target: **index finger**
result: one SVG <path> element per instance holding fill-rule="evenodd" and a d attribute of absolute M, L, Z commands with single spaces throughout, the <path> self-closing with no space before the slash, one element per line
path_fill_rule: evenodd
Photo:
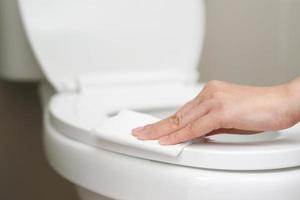
<path fill-rule="evenodd" d="M 139 139 L 147 140 L 152 139 L 157 139 L 161 137 L 179 130 L 180 129 L 184 128 L 188 124 L 201 117 L 206 114 L 209 110 L 211 106 L 211 102 L 207 101 L 206 101 L 195 107 L 195 108 L 184 114 L 177 113 L 165 119 L 153 124 L 148 125 L 141 129 L 137 129 L 133 130 L 133 135 L 137 137 Z"/>
<path fill-rule="evenodd" d="M 180 121 L 181 119 L 175 114 L 167 118 L 152 124 L 147 125 L 141 128 L 133 129 L 133 135 L 137 137 L 139 138 L 137 139 L 148 139 L 146 140 L 156 139 L 160 137 L 170 133 L 170 131 L 174 131 L 180 129 L 181 124 Z"/>

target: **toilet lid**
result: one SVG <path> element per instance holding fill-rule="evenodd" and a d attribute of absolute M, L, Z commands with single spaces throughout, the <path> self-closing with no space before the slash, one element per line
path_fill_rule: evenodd
<path fill-rule="evenodd" d="M 102 120 L 125 108 L 146 112 L 152 109 L 165 109 L 170 107 L 177 107 L 181 105 L 189 99 L 197 94 L 202 86 L 184 86 L 175 88 L 170 86 L 160 87 L 159 91 L 157 86 L 149 86 L 146 91 L 142 88 L 136 87 L 113 89 L 108 88 L 94 93 L 82 94 L 81 95 L 74 93 L 56 95 L 50 102 L 49 109 L 50 123 L 57 131 L 65 136 L 83 143 L 118 153 L 150 160 L 191 167 L 224 170 L 262 170 L 279 169 L 300 166 L 300 125 L 281 131 L 248 136 L 226 135 L 211 137 L 205 140 L 199 140 L 184 148 L 179 157 L 171 157 L 148 152 L 141 150 L 103 140 L 94 140 L 92 129 L 98 125 Z"/>
<path fill-rule="evenodd" d="M 187 1 L 177 0 L 154 0 L 148 1 L 132 0 L 128 1 L 116 0 L 105 1 L 101 0 L 80 0 L 76 1 L 70 0 L 53 0 L 49 1 L 31 0 L 18 0 L 24 25 L 30 43 L 43 71 L 48 79 L 58 91 L 73 90 L 78 89 L 78 79 L 83 76 L 102 74 L 99 78 L 93 78 L 101 81 L 102 78 L 111 79 L 117 74 L 125 74 L 129 72 L 136 72 L 133 76 L 138 77 L 137 72 L 144 74 L 152 73 L 157 70 L 157 74 L 161 75 L 164 68 L 176 81 L 178 74 L 185 80 L 194 79 L 201 51 L 204 28 L 204 22 L 203 2 L 196 0 Z M 154 75 L 152 83 L 157 82 L 158 76 Z M 167 80 L 166 76 L 160 76 L 163 81 Z M 134 79 L 126 77 L 125 79 Z M 118 75 L 115 79 L 119 79 Z"/>

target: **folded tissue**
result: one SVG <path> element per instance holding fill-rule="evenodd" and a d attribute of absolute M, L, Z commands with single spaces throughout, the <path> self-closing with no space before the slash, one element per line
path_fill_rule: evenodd
<path fill-rule="evenodd" d="M 157 140 L 139 140 L 131 134 L 133 129 L 141 126 L 159 121 L 159 119 L 150 115 L 129 110 L 121 110 L 117 115 L 102 121 L 100 125 L 96 127 L 94 133 L 96 138 L 117 144 L 127 146 L 127 147 L 144 151 L 175 157 L 179 155 L 182 152 L 183 148 L 187 146 L 189 142 L 173 145 L 160 145 Z"/>

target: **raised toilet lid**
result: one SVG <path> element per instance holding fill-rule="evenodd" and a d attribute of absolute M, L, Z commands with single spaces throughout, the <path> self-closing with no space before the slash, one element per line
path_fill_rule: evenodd
<path fill-rule="evenodd" d="M 50 120 L 52 126 L 62 134 L 78 141 L 121 154 L 168 163 L 193 167 L 226 170 L 265 170 L 286 168 L 300 166 L 300 125 L 296 125 L 295 127 L 273 133 L 264 133 L 257 135 L 246 136 L 226 135 L 211 137 L 207 140 L 197 141 L 185 148 L 178 157 L 172 157 L 164 156 L 104 141 L 95 140 L 91 130 L 104 119 L 118 112 L 119 110 L 124 108 L 137 110 L 141 112 L 151 112 L 151 110 L 161 110 L 162 113 L 167 109 L 174 109 L 198 93 L 201 87 L 201 86 L 178 87 L 176 90 L 168 88 L 169 86 L 157 88 L 156 86 L 148 88 L 147 92 L 142 88 L 120 88 L 120 90 L 102 90 L 101 92 L 84 94 L 58 94 L 51 100 L 49 108 Z"/>
<path fill-rule="evenodd" d="M 53 0 L 49 1 L 31 0 L 18 0 L 25 30 L 31 46 L 48 81 L 54 86 L 57 91 L 73 91 L 81 89 L 82 85 L 94 85 L 113 84 L 117 81 L 126 79 L 129 83 L 134 75 L 136 79 L 140 76 L 140 82 L 146 83 L 150 78 L 150 83 L 181 81 L 181 82 L 194 81 L 197 76 L 197 69 L 201 54 L 204 35 L 204 8 L 203 1 L 199 0 L 184 1 L 180 0 L 129 0 L 125 1 L 89 0 Z"/>

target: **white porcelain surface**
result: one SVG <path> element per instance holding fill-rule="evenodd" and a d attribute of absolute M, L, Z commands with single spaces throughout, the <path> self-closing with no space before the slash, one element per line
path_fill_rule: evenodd
<path fill-rule="evenodd" d="M 158 70 L 158 77 L 162 69 L 167 69 L 170 74 L 174 71 L 179 71 L 184 80 L 194 80 L 201 53 L 204 30 L 204 6 L 202 0 L 190 0 L 186 1 L 178 0 L 112 0 L 108 1 L 102 0 L 53 0 L 49 1 L 31 0 L 19 0 L 21 14 L 29 40 L 40 64 L 48 79 L 58 90 L 77 90 L 77 80 L 80 76 L 100 74 L 99 80 L 118 73 L 126 74 L 130 72 L 140 72 L 145 75 L 150 71 Z M 153 85 L 157 81 L 152 81 Z"/>
<path fill-rule="evenodd" d="M 92 192 L 82 187 L 78 186 L 75 187 L 75 188 L 78 194 L 80 199 L 83 200 L 113 200 L 109 198 L 108 198 L 94 192 Z"/>
<path fill-rule="evenodd" d="M 88 145 L 82 143 L 64 136 L 60 133 L 56 132 L 51 126 L 46 115 L 45 122 L 45 134 L 44 141 L 47 155 L 50 163 L 57 172 L 70 181 L 95 193 L 107 196 L 113 199 L 134 200 L 164 200 L 168 199 L 177 200 L 197 200 L 201 199 L 210 200 L 264 200 L 268 199 L 277 200 L 300 200 L 300 168 L 294 168 L 283 170 L 257 171 L 221 171 L 207 170 L 180 166 L 142 159 L 111 152 L 106 150 Z"/>

